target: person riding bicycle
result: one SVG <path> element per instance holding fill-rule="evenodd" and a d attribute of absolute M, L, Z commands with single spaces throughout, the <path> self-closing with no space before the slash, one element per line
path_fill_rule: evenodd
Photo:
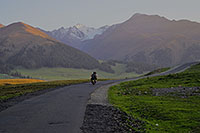
<path fill-rule="evenodd" d="M 93 72 L 92 76 L 91 74 L 91 83 L 94 85 L 95 84 L 97 79 L 97 75 L 96 72 Z"/>

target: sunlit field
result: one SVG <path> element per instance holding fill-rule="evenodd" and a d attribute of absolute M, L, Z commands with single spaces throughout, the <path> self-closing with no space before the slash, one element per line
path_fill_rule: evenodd
<path fill-rule="evenodd" d="M 32 79 L 0 79 L 0 85 L 8 85 L 21 84 L 31 83 L 44 82 L 44 80 Z"/>

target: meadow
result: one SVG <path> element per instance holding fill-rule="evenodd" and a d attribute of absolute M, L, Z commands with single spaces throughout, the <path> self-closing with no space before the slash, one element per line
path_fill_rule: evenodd
<path fill-rule="evenodd" d="M 116 66 L 112 66 L 112 69 L 116 72 L 114 73 L 110 73 L 102 71 L 98 69 L 91 70 L 83 69 L 65 68 L 49 68 L 31 69 L 23 69 L 21 68 L 14 70 L 20 72 L 21 74 L 25 76 L 29 76 L 33 78 L 35 78 L 47 80 L 68 80 L 85 79 L 89 79 L 92 72 L 96 71 L 98 75 L 99 78 L 104 79 L 113 79 L 130 78 L 134 77 L 139 76 L 139 75 L 133 72 L 129 73 L 125 72 L 125 64 L 120 64 L 116 63 Z"/>
<path fill-rule="evenodd" d="M 145 122 L 144 123 L 143 128 L 139 129 L 135 128 L 134 130 L 142 132 L 200 132 L 200 104 L 199 106 L 200 98 L 200 64 L 199 64 L 192 67 L 184 72 L 176 74 L 170 74 L 170 75 L 147 78 L 134 81 L 125 82 L 115 86 L 111 87 L 109 91 L 109 100 L 111 104 L 133 117 Z M 173 92 L 168 92 L 159 94 L 158 96 L 155 92 L 161 92 L 164 90 L 173 90 Z M 196 87 L 195 91 L 191 87 Z"/>

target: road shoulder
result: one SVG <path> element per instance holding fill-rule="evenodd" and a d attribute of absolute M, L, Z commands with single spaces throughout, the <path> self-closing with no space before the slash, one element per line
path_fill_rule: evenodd
<path fill-rule="evenodd" d="M 103 132 L 113 132 L 117 133 L 126 132 L 134 132 L 129 126 L 138 128 L 139 125 L 142 125 L 142 122 L 138 120 L 131 117 L 125 113 L 114 107 L 108 102 L 108 93 L 107 93 L 110 87 L 116 85 L 120 83 L 121 82 L 114 82 L 116 83 L 108 84 L 96 89 L 91 95 L 91 97 L 89 101 L 88 102 L 85 113 L 83 124 L 81 128 L 82 132 L 84 133 Z"/>

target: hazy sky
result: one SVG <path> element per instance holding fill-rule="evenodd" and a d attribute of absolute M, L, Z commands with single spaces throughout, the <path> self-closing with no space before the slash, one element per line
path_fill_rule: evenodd
<path fill-rule="evenodd" d="M 43 29 L 48 30 L 56 29 L 62 26 L 65 27 L 71 26 L 80 23 L 89 26 L 98 27 L 106 25 L 111 25 L 117 23 L 122 22 L 126 20 L 136 13 L 153 14 L 164 16 L 170 19 L 188 19 L 200 22 L 200 0 L 0 0 L 0 23 L 6 25 L 14 22 L 21 21 L 36 27 L 39 27 Z"/>

